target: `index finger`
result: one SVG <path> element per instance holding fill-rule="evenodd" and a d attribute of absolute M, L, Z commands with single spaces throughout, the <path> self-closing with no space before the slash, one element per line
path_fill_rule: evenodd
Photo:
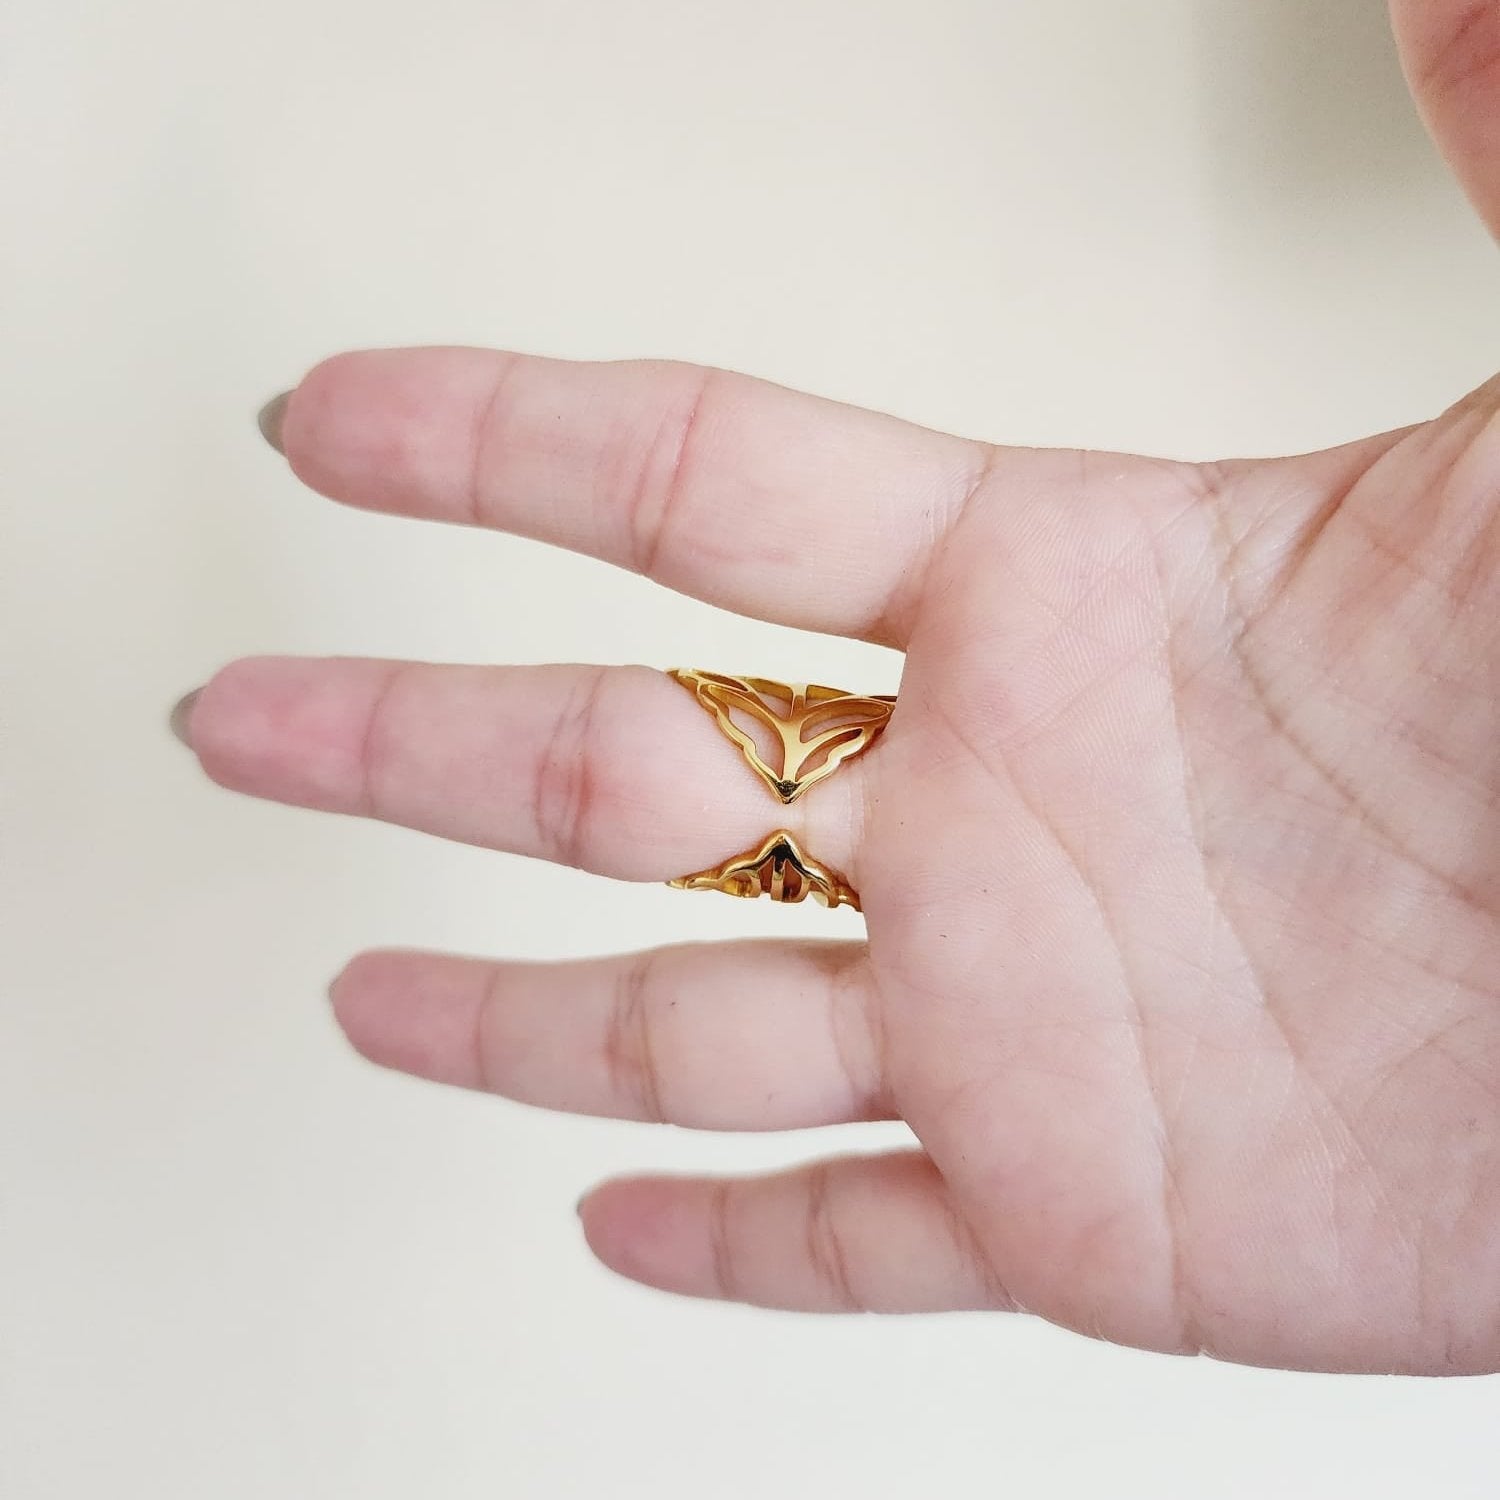
<path fill-rule="evenodd" d="M 317 365 L 272 415 L 273 433 L 299 477 L 323 494 L 358 507 L 495 528 L 591 554 L 733 611 L 795 626 L 901 645 L 933 545 L 990 469 L 995 449 L 728 372 L 666 362 L 574 363 L 468 347 L 349 352 Z"/>

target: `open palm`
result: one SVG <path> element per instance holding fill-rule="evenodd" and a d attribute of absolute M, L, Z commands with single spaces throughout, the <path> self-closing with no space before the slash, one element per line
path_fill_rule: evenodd
<path fill-rule="evenodd" d="M 215 779 L 261 796 L 379 817 L 624 878 L 664 879 L 715 864 L 782 824 L 863 893 L 868 943 L 699 945 L 579 964 L 519 965 L 390 952 L 358 958 L 334 986 L 337 1012 L 355 1044 L 381 1062 L 561 1108 L 740 1130 L 904 1118 L 923 1150 L 836 1160 L 756 1180 L 641 1179 L 606 1185 L 582 1207 L 590 1243 L 618 1270 L 673 1290 L 807 1309 L 1022 1308 L 1106 1339 L 1269 1364 L 1442 1372 L 1500 1369 L 1500 386 L 1412 429 L 1303 459 L 1195 465 L 1089 453 L 992 449 L 725 374 L 672 365 L 577 365 L 451 348 L 343 355 L 318 367 L 272 415 L 272 434 L 312 486 L 355 505 L 498 527 L 592 553 L 744 614 L 880 641 L 906 652 L 898 705 L 876 748 L 782 811 L 680 686 L 645 668 L 449 668 L 375 662 L 254 659 L 225 668 L 190 704 L 187 734 Z M 1395 8 L 1410 70 L 1440 136 L 1491 222 L 1500 219 L 1500 5 L 1412 0 Z"/>

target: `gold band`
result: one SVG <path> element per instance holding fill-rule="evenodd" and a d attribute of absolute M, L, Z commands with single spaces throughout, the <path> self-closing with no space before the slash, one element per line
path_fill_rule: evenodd
<path fill-rule="evenodd" d="M 788 805 L 846 761 L 868 749 L 887 722 L 896 700 L 891 695 L 861 696 L 823 686 L 675 669 L 668 674 L 689 690 L 739 748 L 747 762 L 782 803 Z M 735 712 L 762 729 L 779 763 L 774 767 L 763 757 L 754 736 L 733 719 Z"/>
<path fill-rule="evenodd" d="M 736 897 L 753 898 L 763 894 L 778 902 L 799 903 L 810 897 L 829 908 L 845 905 L 861 910 L 859 896 L 843 877 L 804 853 L 789 830 L 778 830 L 767 837 L 756 849 L 732 858 L 715 868 L 668 882 L 672 888 L 683 890 L 716 890 Z"/>
<path fill-rule="evenodd" d="M 896 700 L 888 695 L 861 696 L 822 686 L 676 669 L 669 674 L 693 694 L 780 803 L 790 804 L 849 760 L 869 749 L 886 725 Z M 694 890 L 711 889 L 739 897 L 769 896 L 774 900 L 793 903 L 812 898 L 829 907 L 848 905 L 859 911 L 860 898 L 845 877 L 804 853 L 789 829 L 776 829 L 757 847 L 712 868 L 668 882 L 675 889 Z"/>

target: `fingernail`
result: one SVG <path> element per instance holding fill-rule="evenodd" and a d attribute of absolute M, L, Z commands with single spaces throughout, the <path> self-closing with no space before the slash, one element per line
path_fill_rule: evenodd
<path fill-rule="evenodd" d="M 282 439 L 282 428 L 286 412 L 292 393 L 288 391 L 275 396 L 260 409 L 257 418 L 259 428 L 266 441 L 279 453 L 285 454 Z"/>
<path fill-rule="evenodd" d="M 190 732 L 191 718 L 194 706 L 202 689 L 195 689 L 184 696 L 172 708 L 169 718 L 169 724 L 172 732 L 177 739 L 190 749 L 193 748 Z"/>

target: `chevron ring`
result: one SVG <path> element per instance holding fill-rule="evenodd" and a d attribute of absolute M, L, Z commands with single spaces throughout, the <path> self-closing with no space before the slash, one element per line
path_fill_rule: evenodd
<path fill-rule="evenodd" d="M 784 683 L 757 677 L 736 677 L 700 671 L 674 670 L 669 674 L 694 695 L 781 805 L 789 805 L 848 761 L 868 750 L 887 724 L 896 699 L 887 695 L 861 696 L 818 685 Z M 670 882 L 678 890 L 715 890 L 742 898 L 766 895 L 779 902 L 800 902 L 810 897 L 829 907 L 847 905 L 860 910 L 860 898 L 845 877 L 805 853 L 790 830 L 778 827 L 756 847 L 717 866 Z"/>

